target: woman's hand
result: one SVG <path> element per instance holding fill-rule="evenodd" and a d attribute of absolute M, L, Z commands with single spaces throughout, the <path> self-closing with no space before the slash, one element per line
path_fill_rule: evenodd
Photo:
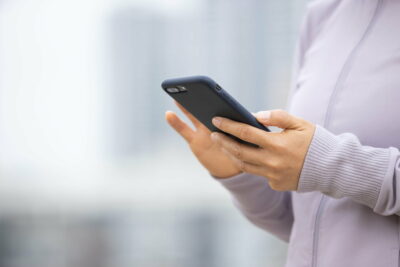
<path fill-rule="evenodd" d="M 165 116 L 168 123 L 186 140 L 194 154 L 200 162 L 210 173 L 212 175 L 218 178 L 226 178 L 241 173 L 241 171 L 235 163 L 227 154 L 223 152 L 221 146 L 211 140 L 211 131 L 199 121 L 196 118 L 180 105 L 176 102 L 177 105 L 187 117 L 188 117 L 195 127 L 195 131 L 184 122 L 173 112 L 167 111 Z"/>
<path fill-rule="evenodd" d="M 278 191 L 296 190 L 298 185 L 299 178 L 308 148 L 311 142 L 315 129 L 315 125 L 305 120 L 295 117 L 284 111 L 280 110 L 274 110 L 272 111 L 263 111 L 255 114 L 258 121 L 266 126 L 274 126 L 284 129 L 280 132 L 267 132 L 254 127 L 225 118 L 217 117 L 213 118 L 213 124 L 222 131 L 229 133 L 241 139 L 258 145 L 258 148 L 239 143 L 226 135 L 216 132 L 212 132 L 212 138 L 215 143 L 220 145 L 229 157 L 234 161 L 237 168 L 244 172 L 250 173 L 268 178 L 271 188 Z"/>

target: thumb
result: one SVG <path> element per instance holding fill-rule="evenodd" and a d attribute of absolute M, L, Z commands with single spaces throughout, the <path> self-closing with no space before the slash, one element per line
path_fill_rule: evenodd
<path fill-rule="evenodd" d="M 278 127 L 282 129 L 293 129 L 298 127 L 300 120 L 296 117 L 283 110 L 273 110 L 269 111 L 260 111 L 255 114 L 256 119 L 262 124 L 266 126 L 274 126 Z"/>

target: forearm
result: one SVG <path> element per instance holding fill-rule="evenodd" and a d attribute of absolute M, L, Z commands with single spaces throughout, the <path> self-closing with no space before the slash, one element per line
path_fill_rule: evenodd
<path fill-rule="evenodd" d="M 266 178 L 245 173 L 243 173 L 227 179 L 217 179 L 233 196 L 235 206 L 254 224 L 261 228 L 270 232 L 283 240 L 288 241 L 293 221 L 293 216 L 291 206 L 291 192 L 277 192 L 271 189 Z"/>

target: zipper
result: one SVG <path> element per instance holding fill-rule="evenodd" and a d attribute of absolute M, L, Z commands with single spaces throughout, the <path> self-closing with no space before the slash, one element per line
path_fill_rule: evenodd
<path fill-rule="evenodd" d="M 376 20 L 376 18 L 381 8 L 383 0 L 379 0 L 376 6 L 372 17 L 359 41 L 358 42 L 351 51 L 344 64 L 335 85 L 330 97 L 327 108 L 327 111 L 323 125 L 326 129 L 329 125 L 331 120 L 331 116 L 332 106 L 339 90 L 342 86 L 349 72 L 352 63 L 357 51 L 364 41 L 368 35 L 370 31 Z M 315 217 L 314 226 L 313 236 L 312 253 L 312 258 L 311 267 L 317 267 L 318 261 L 318 251 L 320 228 L 321 218 L 327 199 L 326 195 L 322 194 L 317 210 Z"/>
<path fill-rule="evenodd" d="M 316 214 L 314 226 L 313 243 L 312 263 L 311 267 L 316 267 L 317 265 L 317 253 L 318 249 L 319 233 L 320 218 L 327 199 L 325 195 L 322 194 L 322 195 Z"/>

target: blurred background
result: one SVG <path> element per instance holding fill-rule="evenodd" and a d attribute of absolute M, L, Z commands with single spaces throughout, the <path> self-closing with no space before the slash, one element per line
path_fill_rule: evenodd
<path fill-rule="evenodd" d="M 211 76 L 251 111 L 285 107 L 290 80 L 293 51 L 306 0 L 38 0 L 0 0 L 0 266 L 13 267 L 109 267 L 161 267 L 284 266 L 287 245 L 247 222 L 232 205 L 229 194 L 198 164 L 181 138 L 174 133 L 163 120 L 166 109 L 177 110 L 170 99 L 160 88 L 161 81 L 167 78 L 199 74 Z"/>

